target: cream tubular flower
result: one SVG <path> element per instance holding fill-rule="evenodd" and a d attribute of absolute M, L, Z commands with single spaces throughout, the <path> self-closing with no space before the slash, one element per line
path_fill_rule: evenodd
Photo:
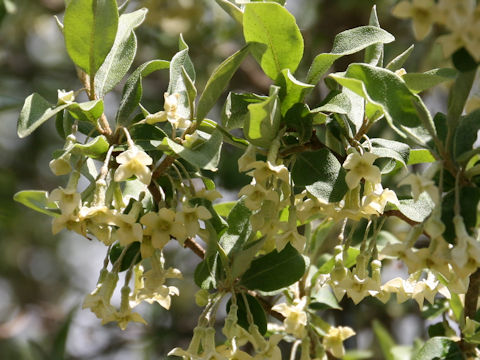
<path fill-rule="evenodd" d="M 178 212 L 175 217 L 175 222 L 185 225 L 186 235 L 192 237 L 196 236 L 199 232 L 200 228 L 199 220 L 209 220 L 212 216 L 206 207 L 202 206 L 197 206 L 191 207 L 185 204 L 182 211 Z M 178 240 L 182 243 L 184 239 Z"/>
<path fill-rule="evenodd" d="M 300 300 L 296 299 L 292 305 L 288 305 L 285 303 L 278 304 L 272 307 L 272 310 L 276 311 L 282 314 L 285 318 L 284 322 L 285 330 L 287 333 L 291 334 L 300 339 L 305 336 L 305 327 L 307 324 L 307 315 L 305 311 L 306 303 L 306 297 L 304 297 Z"/>
<path fill-rule="evenodd" d="M 62 189 L 64 188 L 60 187 L 51 192 L 48 199 L 53 202 L 57 203 L 63 215 L 70 215 L 74 213 L 81 205 L 81 196 L 76 189 L 72 188 Z"/>
<path fill-rule="evenodd" d="M 136 216 L 129 214 L 117 214 L 114 220 L 114 225 L 118 226 L 114 233 L 114 238 L 120 242 L 120 245 L 125 246 L 136 241 L 141 242 L 143 235 L 143 230 L 141 224 L 136 222 Z"/>
<path fill-rule="evenodd" d="M 331 353 L 334 357 L 338 358 L 342 358 L 345 354 L 345 350 L 343 345 L 343 341 L 355 335 L 355 332 L 349 327 L 330 327 L 328 334 L 324 336 L 323 341 L 323 345 L 327 351 Z"/>
<path fill-rule="evenodd" d="M 245 186 L 239 191 L 239 196 L 246 195 L 245 202 L 245 206 L 251 210 L 257 210 L 261 208 L 264 201 L 269 200 L 276 203 L 280 200 L 278 194 L 272 189 L 268 190 L 258 183 L 253 185 L 251 184 Z"/>
<path fill-rule="evenodd" d="M 153 162 L 152 158 L 142 150 L 135 146 L 133 146 L 116 157 L 116 161 L 121 165 L 115 170 L 114 177 L 114 181 L 119 182 L 126 180 L 134 175 L 144 184 L 149 185 L 151 180 L 152 173 L 149 167 Z"/>
<path fill-rule="evenodd" d="M 115 312 L 114 317 L 114 321 L 116 321 L 119 327 L 124 331 L 130 322 L 137 322 L 142 323 L 146 325 L 146 321 L 142 318 L 140 314 L 133 312 L 129 304 L 130 289 L 127 285 L 121 288 L 121 303 L 119 311 Z"/>
<path fill-rule="evenodd" d="M 264 183 L 270 176 L 274 176 L 274 177 L 279 179 L 288 184 L 289 182 L 289 172 L 287 168 L 283 165 L 274 165 L 269 161 L 263 162 L 265 161 L 256 161 L 248 165 L 249 167 L 255 169 L 247 175 L 253 175 L 258 183 Z"/>
<path fill-rule="evenodd" d="M 414 0 L 411 2 L 406 0 L 399 3 L 393 8 L 392 13 L 394 16 L 405 19 L 410 18 L 412 19 L 414 33 L 416 40 L 422 40 L 429 34 L 437 17 L 437 7 L 434 0 Z"/>
<path fill-rule="evenodd" d="M 415 174 L 410 174 L 399 182 L 399 186 L 406 185 L 410 185 L 414 201 L 418 201 L 419 197 L 423 192 L 427 192 L 433 201 L 437 204 L 439 203 L 439 191 L 433 180 L 428 179 L 424 176 Z"/>
<path fill-rule="evenodd" d="M 167 242 L 169 241 L 171 236 L 175 237 L 180 242 L 184 241 L 186 237 L 186 231 L 183 225 L 175 220 L 176 215 L 174 211 L 166 208 L 161 208 L 158 213 L 151 212 L 144 215 L 140 220 L 141 223 L 146 226 L 144 233 L 146 235 L 151 235 L 153 248 L 162 249 Z"/>
<path fill-rule="evenodd" d="M 376 184 L 381 182 L 381 175 L 380 170 L 377 166 L 373 165 L 374 161 L 379 157 L 373 153 L 365 152 L 362 156 L 356 151 L 349 154 L 343 164 L 344 168 L 349 170 L 346 175 L 345 179 L 347 184 L 350 189 L 356 188 L 359 184 L 361 179 L 364 179 Z"/>

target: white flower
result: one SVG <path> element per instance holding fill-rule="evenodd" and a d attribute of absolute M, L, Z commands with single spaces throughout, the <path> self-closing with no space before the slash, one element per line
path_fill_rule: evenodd
<path fill-rule="evenodd" d="M 334 357 L 338 358 L 342 358 L 345 354 L 345 350 L 343 346 L 343 341 L 355 335 L 355 332 L 349 327 L 330 327 L 328 333 L 324 336 L 323 341 L 323 345 L 327 351 L 329 351 Z"/>
<path fill-rule="evenodd" d="M 413 2 L 405 1 L 400 2 L 393 8 L 392 13 L 395 16 L 401 18 L 411 18 L 413 23 L 414 35 L 417 40 L 423 40 L 430 32 L 433 24 L 436 20 L 437 16 L 437 7 L 434 0 L 413 0 Z"/>
<path fill-rule="evenodd" d="M 175 222 L 183 224 L 185 228 L 187 236 L 194 237 L 199 233 L 200 227 L 199 220 L 209 220 L 212 216 L 206 207 L 202 206 L 196 206 L 192 207 L 185 205 L 180 212 L 176 213 Z M 177 239 L 181 244 L 184 239 Z"/>
<path fill-rule="evenodd" d="M 349 170 L 345 177 L 346 182 L 349 188 L 352 189 L 356 188 L 359 184 L 362 178 L 371 182 L 374 184 L 381 182 L 381 176 L 380 169 L 372 163 L 379 157 L 373 153 L 365 152 L 361 156 L 356 150 L 348 155 L 343 165 L 344 168 Z"/>
<path fill-rule="evenodd" d="M 139 221 L 146 226 L 145 235 L 151 235 L 153 248 L 162 249 L 167 242 L 169 241 L 171 236 L 175 237 L 180 242 L 184 241 L 186 237 L 186 231 L 184 225 L 174 220 L 176 215 L 173 210 L 165 208 L 161 208 L 158 213 L 151 212 L 144 215 Z"/>
<path fill-rule="evenodd" d="M 252 163 L 253 164 L 256 160 L 256 149 L 254 145 L 249 144 L 245 152 L 238 160 L 238 167 L 239 171 L 244 172 L 253 169 Z"/>
<path fill-rule="evenodd" d="M 239 196 L 246 195 L 245 202 L 245 206 L 251 210 L 256 210 L 260 209 L 264 201 L 269 200 L 273 202 L 278 203 L 279 199 L 279 195 L 275 191 L 271 189 L 268 190 L 258 183 L 253 185 L 251 184 L 245 186 L 239 191 Z"/>
<path fill-rule="evenodd" d="M 143 274 L 143 267 L 139 267 L 139 272 L 136 281 L 135 290 L 132 297 L 133 303 L 136 305 L 142 301 L 145 301 L 151 304 L 156 302 L 166 309 L 169 310 L 171 303 L 171 296 L 175 295 L 179 295 L 179 290 L 173 286 L 166 286 L 165 281 L 169 278 L 181 278 L 182 276 L 181 272 L 177 269 L 172 268 L 164 269 L 164 263 L 163 256 L 160 260 L 155 256 L 151 257 L 152 268 Z"/>
<path fill-rule="evenodd" d="M 399 205 L 399 202 L 395 192 L 387 188 L 383 189 L 382 185 L 379 183 L 374 185 L 374 190 L 362 198 L 362 212 L 373 215 L 383 214 L 385 207 L 388 202 L 394 204 Z"/>
<path fill-rule="evenodd" d="M 81 205 L 81 195 L 77 191 L 77 190 L 73 188 L 69 188 L 65 189 L 60 187 L 51 192 L 48 199 L 53 202 L 57 203 L 63 215 L 70 215 L 74 213 Z"/>
<path fill-rule="evenodd" d="M 399 182 L 399 186 L 406 185 L 410 185 L 414 201 L 418 201 L 419 197 L 423 192 L 427 192 L 433 201 L 437 204 L 439 203 L 439 191 L 434 182 L 431 180 L 421 175 L 414 174 L 410 174 L 405 178 Z"/>
<path fill-rule="evenodd" d="M 130 322 L 137 322 L 142 323 L 146 325 L 146 321 L 141 317 L 141 315 L 135 312 L 132 312 L 132 308 L 131 308 L 129 303 L 130 289 L 127 285 L 121 288 L 121 301 L 120 310 L 114 313 L 114 321 L 116 321 L 119 327 L 124 331 Z"/>
<path fill-rule="evenodd" d="M 283 165 L 274 165 L 269 161 L 263 162 L 265 161 L 255 161 L 247 166 L 248 167 L 255 170 L 251 172 L 247 175 L 253 175 L 258 183 L 263 183 L 271 176 L 279 179 L 288 184 L 289 182 L 289 172 L 287 168 Z"/>
<path fill-rule="evenodd" d="M 71 154 L 70 153 L 66 153 L 61 156 L 55 159 L 53 159 L 49 162 L 49 166 L 52 172 L 57 176 L 65 175 L 70 173 L 72 169 L 72 168 L 69 161 L 71 156 Z"/>
<path fill-rule="evenodd" d="M 75 95 L 73 90 L 68 92 L 65 90 L 60 90 L 59 88 L 58 93 L 58 98 L 57 105 L 70 104 L 74 102 L 75 100 Z"/>
<path fill-rule="evenodd" d="M 149 167 L 153 162 L 152 158 L 142 150 L 135 146 L 128 149 L 117 156 L 116 159 L 117 163 L 121 164 L 116 170 L 114 174 L 114 180 L 117 182 L 123 181 L 129 178 L 134 175 L 144 184 L 149 185 L 151 180 L 152 173 Z"/>
<path fill-rule="evenodd" d="M 125 246 L 136 241 L 141 242 L 143 235 L 143 230 L 141 224 L 136 222 L 136 216 L 129 214 L 117 214 L 113 220 L 114 225 L 118 226 L 113 235 L 115 239 L 119 241 L 121 246 Z"/>
<path fill-rule="evenodd" d="M 272 307 L 272 311 L 276 311 L 285 316 L 284 324 L 286 332 L 293 335 L 298 338 L 302 339 L 305 335 L 305 327 L 307 324 L 307 315 L 305 311 L 306 303 L 306 297 L 304 297 L 300 300 L 296 299 L 292 305 L 289 305 L 285 303 L 278 304 Z"/>

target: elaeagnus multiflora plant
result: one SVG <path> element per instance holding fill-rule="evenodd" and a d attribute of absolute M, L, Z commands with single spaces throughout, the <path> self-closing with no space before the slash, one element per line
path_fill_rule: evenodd
<path fill-rule="evenodd" d="M 355 335 L 355 329 L 333 321 L 326 313 L 342 310 L 338 302 L 346 296 L 356 304 L 371 296 L 386 304 L 394 293 L 398 303 L 413 298 L 421 309 L 436 304 L 443 316 L 424 345 L 407 348 L 408 359 L 475 358 L 480 338 L 477 304 L 480 284 L 477 208 L 480 197 L 480 158 L 475 143 L 480 125 L 480 112 L 475 94 L 469 97 L 480 55 L 480 10 L 475 1 L 423 0 L 401 1 L 392 9 L 395 16 L 412 19 L 416 39 L 424 39 L 434 24 L 444 30 L 438 41 L 455 67 L 435 69 L 422 73 L 410 73 L 402 68 L 413 46 L 392 59 L 384 59 L 384 46 L 394 41 L 394 36 L 381 28 L 374 7 L 367 25 L 340 32 L 335 38 L 330 52 L 317 54 L 305 75 L 296 71 L 304 53 L 304 40 L 293 16 L 284 6 L 285 1 L 214 1 L 242 27 L 245 45 L 217 66 L 202 89 L 196 88 L 196 71 L 186 42 L 180 35 L 177 53 L 169 60 L 153 59 L 131 70 L 137 47 L 136 29 L 147 18 L 147 8 L 126 13 L 127 6 L 113 0 L 69 0 L 60 28 L 80 81 L 72 90 L 58 90 L 58 103 L 52 104 L 35 92 L 26 99 L 18 121 L 18 135 L 24 138 L 52 117 L 64 145 L 55 152 L 49 165 L 54 174 L 68 178 L 63 188 L 18 192 L 15 200 L 51 217 L 54 235 L 65 229 L 104 243 L 106 254 L 96 287 L 82 303 L 104 323 L 114 322 L 123 330 L 132 322 L 147 323 L 134 308 L 143 301 L 159 304 L 167 310 L 181 293 L 168 282 L 183 275 L 178 269 L 166 266 L 163 250 L 167 243 L 174 242 L 199 257 L 194 279 L 199 288 L 194 301 L 203 308 L 188 348 L 173 348 L 169 354 L 189 359 L 282 359 L 279 342 L 292 343 L 290 358 L 312 359 L 341 358 L 345 356 L 343 341 Z M 224 142 L 243 150 L 237 171 L 251 177 L 251 183 L 239 189 L 237 201 L 221 202 L 222 195 L 205 171 L 217 171 Z M 247 56 L 252 56 L 272 82 L 267 95 L 238 90 L 218 103 L 230 80 Z M 164 109 L 154 113 L 142 104 L 142 79 L 157 71 L 169 73 L 168 91 L 157 96 Z M 421 92 L 446 81 L 452 82 L 446 113 L 431 114 L 422 99 Z M 404 264 L 409 276 L 382 282 L 382 267 L 393 259 Z M 364 61 L 350 64 L 342 72 L 328 73 L 336 59 L 363 51 Z M 105 111 L 104 97 L 126 77 L 119 107 Z M 318 104 L 307 103 L 305 99 L 321 81 L 327 92 Z M 392 129 L 390 139 L 371 136 L 373 124 Z M 110 304 L 115 289 L 121 289 L 120 307 Z M 383 347 L 385 358 L 396 359 L 395 348 Z M 401 223 L 407 231 L 399 234 L 388 223 Z M 214 106 L 223 110 L 218 118 L 208 118 Z M 330 248 L 323 246 L 327 235 L 334 240 Z M 88 101 L 77 101 L 81 92 L 88 96 Z M 216 316 L 224 310 L 227 317 Z"/>

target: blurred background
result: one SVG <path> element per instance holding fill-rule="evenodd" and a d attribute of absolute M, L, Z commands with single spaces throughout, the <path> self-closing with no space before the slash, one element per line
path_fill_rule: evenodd
<path fill-rule="evenodd" d="M 104 245 L 65 232 L 52 236 L 50 218 L 13 202 L 13 193 L 26 189 L 40 189 L 49 191 L 65 183 L 65 179 L 51 174 L 48 165 L 53 151 L 64 146 L 51 121 L 25 139 L 19 139 L 16 134 L 16 123 L 24 98 L 36 91 L 53 103 L 57 102 L 57 89 L 76 90 L 80 88 L 72 62 L 68 59 L 62 37 L 53 16 L 63 17 L 64 0 L 0 0 L 0 359 L 52 359 L 51 351 L 66 342 L 66 353 L 56 359 L 163 359 L 174 346 L 187 346 L 199 312 L 192 298 L 197 289 L 190 278 L 198 260 L 187 251 L 174 245 L 166 249 L 167 263 L 181 269 L 185 279 L 172 283 L 180 288 L 180 296 L 173 299 L 169 313 L 156 304 L 139 309 L 149 326 L 130 324 L 125 332 L 112 325 L 102 326 L 91 312 L 79 309 L 84 297 L 94 289 L 105 254 Z M 212 0 L 131 0 L 130 8 L 148 7 L 149 11 L 146 22 L 137 30 L 138 44 L 135 66 L 152 59 L 170 59 L 178 49 L 178 36 L 181 32 L 189 46 L 197 72 L 197 89 L 203 89 L 208 76 L 219 63 L 243 45 L 242 29 Z M 389 15 L 395 0 L 287 0 L 287 7 L 295 16 L 305 39 L 305 55 L 296 77 L 302 79 L 316 54 L 330 51 L 335 34 L 350 28 L 367 24 L 371 7 L 376 4 L 381 25 L 398 39 L 386 47 L 386 62 L 414 43 L 410 22 L 396 19 Z M 354 309 L 351 300 L 344 300 L 340 323 L 352 326 L 358 334 L 350 343 L 351 347 L 373 350 L 373 358 L 382 358 L 377 351 L 378 345 L 371 330 L 373 318 L 378 317 L 399 344 L 411 344 L 416 337 L 425 337 L 425 321 L 420 315 L 417 305 L 410 302 L 400 305 L 391 301 L 385 306 L 374 300 L 364 301 Z M 405 66 L 408 72 L 416 72 L 446 65 L 434 40 L 436 30 L 425 41 L 417 44 L 413 55 Z M 250 57 L 231 80 L 230 91 L 234 89 L 266 94 L 270 83 Z M 216 176 L 217 184 L 233 193 L 249 180 L 238 176 L 235 158 L 241 154 L 225 146 L 221 170 Z M 153 74 L 144 80 L 144 105 L 152 112 L 162 109 L 163 94 L 169 84 L 165 73 Z M 426 103 L 433 112 L 446 109 L 446 90 L 440 87 L 426 94 Z M 122 84 L 106 98 L 107 116 L 113 114 L 120 99 Z M 361 54 L 340 59 L 332 70 L 343 71 L 350 62 L 363 59 Z M 313 104 L 326 95 L 319 86 L 309 100 Z"/>

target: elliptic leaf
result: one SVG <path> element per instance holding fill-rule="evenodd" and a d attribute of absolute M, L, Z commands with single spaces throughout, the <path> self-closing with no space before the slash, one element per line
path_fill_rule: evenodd
<path fill-rule="evenodd" d="M 438 359 L 449 360 L 460 360 L 464 359 L 462 352 L 456 342 L 449 338 L 443 337 L 434 337 L 429 339 L 418 352 L 415 357 L 415 360 L 434 360 Z"/>
<path fill-rule="evenodd" d="M 206 117 L 208 113 L 213 107 L 220 96 L 225 89 L 233 75 L 249 52 L 249 44 L 228 58 L 217 67 L 209 79 L 201 96 L 200 97 L 197 108 L 197 122 L 200 123 Z"/>
<path fill-rule="evenodd" d="M 252 261 L 250 268 L 245 272 L 241 278 L 240 283 L 249 289 L 265 291 L 274 291 L 288 286 L 299 280 L 304 275 L 306 263 L 303 257 L 298 251 L 289 244 L 280 252 L 273 251 L 266 255 Z"/>
<path fill-rule="evenodd" d="M 65 41 L 68 54 L 76 65 L 84 70 L 89 76 L 94 76 L 97 71 L 103 63 L 113 44 L 116 36 L 118 24 L 118 15 L 117 4 L 115 0 L 70 0 L 67 4 L 64 19 L 64 29 Z"/>
<path fill-rule="evenodd" d="M 433 69 L 423 73 L 405 73 L 402 77 L 406 84 L 409 89 L 416 93 L 421 92 L 428 89 L 433 87 L 443 82 L 448 81 L 455 79 L 457 72 L 456 70 L 448 68 L 440 68 L 438 69 Z"/>
<path fill-rule="evenodd" d="M 377 43 L 391 43 L 395 38 L 391 34 L 380 28 L 375 26 L 363 26 L 348 30 L 347 30 L 336 35 L 331 53 L 325 53 L 317 55 L 312 63 L 307 76 L 307 83 L 316 84 L 320 79 L 337 59 L 343 56 L 353 54 Z"/>
<path fill-rule="evenodd" d="M 287 112 L 294 104 L 298 103 L 303 102 L 304 98 L 307 94 L 314 86 L 310 84 L 306 84 L 301 82 L 294 77 L 289 69 L 283 69 L 279 77 L 278 76 L 277 84 L 280 88 L 279 96 L 281 101 L 281 112 L 284 117 Z"/>
<path fill-rule="evenodd" d="M 413 101 L 417 101 L 417 97 L 410 91 L 403 80 L 395 73 L 385 69 L 375 67 L 365 64 L 351 64 L 345 73 L 338 73 L 329 75 L 340 84 L 348 88 L 368 100 L 369 104 L 382 111 L 389 122 L 410 127 L 414 127 L 420 125 L 420 119 Z"/>
<path fill-rule="evenodd" d="M 414 48 L 414 45 L 411 45 L 410 47 L 393 59 L 387 64 L 386 69 L 393 71 L 396 71 L 402 68 L 403 64 L 405 63 L 412 52 Z"/>
<path fill-rule="evenodd" d="M 132 73 L 128 79 L 123 90 L 122 99 L 119 106 L 119 109 L 116 116 L 116 122 L 121 125 L 128 125 L 129 118 L 138 106 L 143 95 L 142 78 L 147 76 L 155 71 L 169 68 L 170 64 L 168 61 L 162 60 L 153 60 L 143 64 Z"/>
<path fill-rule="evenodd" d="M 297 156 L 292 172 L 292 177 L 296 187 L 306 187 L 307 191 L 320 200 L 327 203 L 340 201 L 348 190 L 348 187 L 345 181 L 346 172 L 337 159 L 331 152 L 326 149 L 322 149 L 314 152 L 305 152 Z"/>
<path fill-rule="evenodd" d="M 280 124 L 281 115 L 278 95 L 279 91 L 279 87 L 271 85 L 270 94 L 267 99 L 260 103 L 255 103 L 248 105 L 249 115 L 244 127 L 244 135 L 253 145 L 264 147 L 268 147 L 277 135 Z"/>
<path fill-rule="evenodd" d="M 259 103 L 263 101 L 268 98 L 266 96 L 262 96 L 250 93 L 238 93 L 230 92 L 228 95 L 223 108 L 222 115 L 222 125 L 228 130 L 239 128 L 243 128 L 245 123 L 248 119 L 249 113 L 248 106 L 253 103 Z"/>
<path fill-rule="evenodd" d="M 247 43 L 253 43 L 251 50 L 252 54 L 261 66 L 266 75 L 275 80 L 282 69 L 288 69 L 293 73 L 297 68 L 303 55 L 304 44 L 303 39 L 294 17 L 289 13 L 287 9 L 277 3 L 269 2 L 255 2 L 246 4 L 243 16 L 243 22 L 244 36 Z"/>
<path fill-rule="evenodd" d="M 147 9 L 140 9 L 140 10 L 120 16 L 118 26 L 118 31 L 113 45 L 104 62 L 99 69 L 95 76 L 95 92 L 98 97 L 101 98 L 115 87 L 118 83 L 126 74 L 133 62 L 136 53 L 137 45 L 136 37 L 133 30 L 143 22 L 147 13 Z"/>
<path fill-rule="evenodd" d="M 14 200 L 34 210 L 45 214 L 50 216 L 57 217 L 60 213 L 56 204 L 53 202 L 48 201 L 48 193 L 45 191 L 29 190 L 26 190 L 18 192 L 14 195 Z"/>
<path fill-rule="evenodd" d="M 243 21 L 243 14 L 242 10 L 237 7 L 236 5 L 231 2 L 227 0 L 215 0 L 219 6 L 233 18 L 238 24 L 242 25 Z"/>
<path fill-rule="evenodd" d="M 220 156 L 223 137 L 219 130 L 215 130 L 212 134 L 209 140 L 194 149 L 187 148 L 175 142 L 169 138 L 165 138 L 163 141 L 173 152 L 194 166 L 206 170 L 216 171 Z"/>
<path fill-rule="evenodd" d="M 25 102 L 21 111 L 17 125 L 17 133 L 20 138 L 23 138 L 29 135 L 41 125 L 61 111 L 62 111 L 69 105 L 53 106 L 50 103 L 37 93 L 34 93 L 26 98 Z"/>

